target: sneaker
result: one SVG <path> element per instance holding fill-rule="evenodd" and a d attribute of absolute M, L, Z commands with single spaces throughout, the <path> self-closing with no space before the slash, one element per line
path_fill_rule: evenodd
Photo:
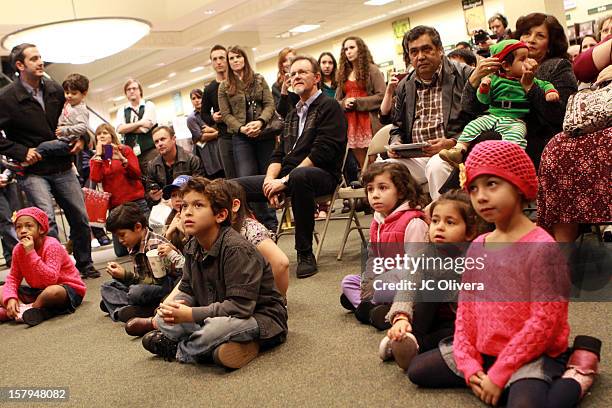
<path fill-rule="evenodd" d="M 459 164 L 463 163 L 464 158 L 465 151 L 459 148 L 455 147 L 450 149 L 444 149 L 439 152 L 439 155 L 442 159 L 457 168 Z"/>
<path fill-rule="evenodd" d="M 4 307 L 0 306 L 0 322 L 4 322 L 10 320 L 10 319 L 8 316 L 7 310 Z"/>
<path fill-rule="evenodd" d="M 380 304 L 382 305 L 377 305 L 373 307 L 370 311 L 369 316 L 370 324 L 379 330 L 387 330 L 391 328 L 391 324 L 386 320 L 386 316 L 390 310 L 391 304 Z"/>
<path fill-rule="evenodd" d="M 347 310 L 351 311 L 355 311 L 356 307 L 355 309 L 354 305 L 353 305 L 345 294 L 341 294 L 340 298 L 340 302 L 343 307 Z"/>
<path fill-rule="evenodd" d="M 581 388 L 581 398 L 583 398 L 593 384 L 599 372 L 598 365 L 600 356 L 601 342 L 599 339 L 589 336 L 575 336 L 573 351 L 569 359 L 566 370 L 562 377 L 573 379 L 578 382 Z"/>
<path fill-rule="evenodd" d="M 231 342 L 231 341 L 221 345 L 214 350 L 213 355 L 213 359 L 215 363 L 221 366 L 232 369 L 237 369 L 246 365 L 258 355 L 259 349 L 259 345 L 257 342 L 253 341 L 245 343 Z"/>
<path fill-rule="evenodd" d="M 111 244 L 112 242 L 110 238 L 105 235 L 101 237 L 100 237 L 97 239 L 101 247 L 102 246 L 106 246 Z"/>
<path fill-rule="evenodd" d="M 382 361 L 387 361 L 393 358 L 392 350 L 391 346 L 393 342 L 388 336 L 384 336 L 379 345 L 379 356 Z"/>
<path fill-rule="evenodd" d="M 137 317 L 145 318 L 154 316 L 155 311 L 156 307 L 152 306 L 129 305 L 124 307 L 123 307 L 117 312 L 117 316 L 118 320 L 125 323 L 134 318 Z"/>
<path fill-rule="evenodd" d="M 96 270 L 93 266 L 90 267 L 85 270 L 86 271 L 81 272 L 81 277 L 87 279 L 87 278 L 91 278 L 93 279 L 98 278 L 101 276 L 100 272 Z"/>
<path fill-rule="evenodd" d="M 407 370 L 413 358 L 417 355 L 419 347 L 416 339 L 412 333 L 406 333 L 403 338 L 399 341 L 392 341 L 391 346 L 392 354 L 398 366 L 404 370 Z"/>
<path fill-rule="evenodd" d="M 94 239 L 91 240 L 91 248 L 94 249 L 100 247 L 100 244 L 98 240 L 94 238 Z"/>
<path fill-rule="evenodd" d="M 316 261 L 313 253 L 309 252 L 308 254 L 300 255 L 298 252 L 298 264 L 296 270 L 296 274 L 298 279 L 306 278 L 316 274 L 318 272 L 317 267 Z"/>
<path fill-rule="evenodd" d="M 178 342 L 172 340 L 167 337 L 159 330 L 155 330 L 146 334 L 142 339 L 142 344 L 145 349 L 153 354 L 163 357 L 166 361 L 171 361 L 176 359 L 176 355 Z"/>
<path fill-rule="evenodd" d="M 21 317 L 22 321 L 30 326 L 35 326 L 41 323 L 49 318 L 48 314 L 44 308 L 35 308 L 31 307 L 23 312 Z"/>

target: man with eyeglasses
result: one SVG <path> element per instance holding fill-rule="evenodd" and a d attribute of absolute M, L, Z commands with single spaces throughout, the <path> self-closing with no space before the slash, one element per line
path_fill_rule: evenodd
<path fill-rule="evenodd" d="M 474 68 L 448 59 L 445 55 L 439 33 L 433 27 L 417 26 L 404 35 L 404 48 L 407 52 L 405 59 L 409 59 L 415 70 L 400 82 L 396 91 L 396 101 L 392 114 L 394 120 L 390 138 L 390 145 L 417 143 L 428 143 L 422 148 L 421 157 L 402 158 L 398 153 L 389 150 L 389 157 L 398 160 L 407 166 L 415 180 L 421 184 L 428 183 L 429 194 L 434 201 L 440 196 L 439 191 L 450 175 L 452 167 L 437 155 L 443 149 L 453 148 L 463 128 L 473 117 L 462 110 L 461 97 L 463 89 Z"/>
<path fill-rule="evenodd" d="M 295 108 L 290 110 L 285 119 L 285 126 L 278 145 L 272 156 L 265 176 L 242 177 L 236 180 L 245 188 L 248 201 L 262 202 L 267 200 L 274 208 L 280 208 L 287 197 L 291 197 L 291 204 L 295 221 L 295 248 L 299 257 L 296 272 L 297 278 L 305 278 L 317 274 L 317 265 L 312 250 L 312 243 L 314 227 L 315 197 L 332 194 L 341 176 L 341 168 L 347 141 L 347 125 L 343 111 L 336 101 L 326 96 L 319 90 L 318 85 L 321 80 L 321 70 L 316 60 L 309 56 L 298 56 L 293 59 L 290 70 L 291 85 L 300 98 Z"/>
<path fill-rule="evenodd" d="M 117 111 L 116 130 L 118 134 L 122 134 L 124 143 L 132 148 L 138 159 L 143 179 L 147 172 L 148 163 L 156 157 L 155 145 L 152 138 L 152 130 L 157 124 L 155 106 L 152 101 L 145 101 L 143 98 L 143 89 L 141 84 L 136 80 L 131 78 L 126 81 L 123 90 L 129 102 Z"/>

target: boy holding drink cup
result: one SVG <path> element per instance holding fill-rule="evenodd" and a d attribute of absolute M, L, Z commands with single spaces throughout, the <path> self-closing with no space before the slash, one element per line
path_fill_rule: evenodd
<path fill-rule="evenodd" d="M 175 257 L 171 261 L 157 252 L 158 245 L 170 243 L 164 237 L 155 233 L 148 228 L 146 217 L 138 205 L 128 202 L 113 209 L 110 213 L 106 223 L 107 229 L 113 233 L 122 245 L 127 248 L 134 264 L 134 271 L 127 270 L 117 262 L 108 262 L 106 270 L 113 279 L 102 284 L 101 289 L 102 300 L 100 306 L 103 311 L 108 313 L 112 320 L 126 322 L 133 317 L 149 317 L 154 315 L 155 309 L 163 298 L 171 291 L 181 274 L 180 266 L 181 262 Z"/>

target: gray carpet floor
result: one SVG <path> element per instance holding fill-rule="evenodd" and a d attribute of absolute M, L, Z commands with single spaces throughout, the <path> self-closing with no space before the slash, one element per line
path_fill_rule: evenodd
<path fill-rule="evenodd" d="M 286 344 L 264 353 L 243 369 L 231 372 L 211 365 L 187 365 L 166 362 L 150 354 L 142 348 L 140 339 L 126 336 L 122 324 L 113 322 L 99 310 L 99 287 L 109 276 L 87 281 L 88 291 L 83 304 L 73 315 L 59 317 L 32 328 L 12 323 L 0 324 L 0 342 L 3 351 L 0 373 L 0 387 L 69 387 L 69 401 L 59 406 L 98 407 L 151 407 L 304 406 L 433 407 L 465 407 L 484 406 L 466 389 L 444 390 L 423 390 L 413 385 L 394 363 L 382 363 L 377 356 L 377 349 L 382 333 L 358 323 L 351 314 L 346 313 L 339 304 L 339 284 L 344 275 L 358 272 L 360 256 L 358 235 L 352 234 L 344 259 L 339 263 L 335 258 L 343 229 L 343 221 L 334 221 L 319 263 L 319 274 L 304 280 L 296 280 L 293 273 L 288 294 L 289 323 L 290 331 Z M 601 375 L 581 407 L 612 407 L 611 375 L 612 341 L 610 315 L 612 303 L 575 303 L 570 306 L 571 337 L 577 334 L 589 334 L 603 339 Z M 95 250 L 94 257 L 97 268 L 103 268 L 107 261 L 113 259 L 112 248 Z M 279 242 L 294 264 L 293 236 L 285 236 Z M 28 403 L 9 403 L 0 400 L 0 406 L 41 406 Z"/>

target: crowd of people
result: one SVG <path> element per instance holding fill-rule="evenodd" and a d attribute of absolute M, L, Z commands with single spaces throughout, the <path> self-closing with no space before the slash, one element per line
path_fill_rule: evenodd
<path fill-rule="evenodd" d="M 612 83 L 612 16 L 601 21 L 601 37 L 584 37 L 576 55 L 570 56 L 564 27 L 551 15 L 533 13 L 519 18 L 513 31 L 504 15 L 496 14 L 489 21 L 490 35 L 476 34 L 477 55 L 467 41 L 445 56 L 441 35 L 431 26 L 415 26 L 403 37 L 404 60 L 409 70 L 391 75 L 387 83 L 363 39 L 351 35 L 343 40 L 339 58 L 326 51 L 316 59 L 287 47 L 279 52 L 277 80 L 271 86 L 253 69 L 243 48 L 215 45 L 209 53 L 216 79 L 189 94 L 194 110 L 186 120 L 194 146 L 189 152 L 177 144 L 173 128 L 158 123 L 153 102 L 144 99 L 142 84 L 129 78 L 123 89 L 129 102 L 118 110 L 115 125 L 101 124 L 90 141 L 86 104 L 89 81 L 83 75 L 71 74 L 61 85 L 44 78 L 44 64 L 35 44 L 20 44 L 9 55 L 19 77 L 0 92 L 0 153 L 7 157 L 3 164 L 14 174 L 29 206 L 7 216 L 16 207 L 0 194 L 2 244 L 10 272 L 0 291 L 0 321 L 15 320 L 34 326 L 59 314 L 74 313 L 87 293 L 84 280 L 101 277 L 91 261 L 91 236 L 101 234 L 90 227 L 78 176 L 97 184 L 110 195 L 106 230 L 112 234 L 116 256 L 131 256 L 133 270 L 111 261 L 105 269 L 112 279 L 102 284 L 100 308 L 113 321 L 124 322 L 127 334 L 142 337 L 143 348 L 166 359 L 195 364 L 208 358 L 232 370 L 248 364 L 262 350 L 280 345 L 287 339 L 289 258 L 276 244 L 277 210 L 290 205 L 295 221 L 296 277 L 305 279 L 319 272 L 312 245 L 316 217 L 334 210 L 333 203 L 317 204 L 317 198 L 331 194 L 341 182 L 359 181 L 367 193 L 367 206 L 373 211 L 367 267 L 341 280 L 340 303 L 361 322 L 387 331 L 377 350 L 382 360 L 393 360 L 420 387 L 467 387 L 486 404 L 525 407 L 577 405 L 597 376 L 601 341 L 588 335 L 578 336 L 569 347 L 568 298 L 563 289 L 569 286 L 570 272 L 562 262 L 552 268 L 549 259 L 564 259 L 556 243 L 576 241 L 582 224 L 610 223 L 610 115 L 594 118 L 574 100 L 580 84 L 589 84 L 592 99 Z M 449 258 L 488 256 L 484 274 L 500 277 L 481 293 L 462 288 L 447 299 L 432 301 L 404 290 L 380 289 L 380 283 L 402 280 L 394 267 L 372 273 L 374 257 L 417 256 L 420 252 Z M 53 201 L 63 210 L 70 227 L 74 261 L 59 241 Z M 391 124 L 388 152 L 380 157 L 367 157 L 368 146 L 384 124 Z M 148 226 L 152 209 L 167 202 L 172 207 L 160 233 Z M 468 267 L 461 283 L 476 286 L 483 275 Z M 537 224 L 523 213 L 527 205 L 537 205 Z M 516 293 L 502 306 L 495 300 L 511 287 Z M 423 269 L 410 278 L 415 285 L 425 280 Z M 9 177 L 0 174 L 0 191 L 9 187 Z M 527 262 L 520 267 L 510 260 L 519 257 Z M 507 244 L 504 251 L 494 248 L 496 243 Z"/>

